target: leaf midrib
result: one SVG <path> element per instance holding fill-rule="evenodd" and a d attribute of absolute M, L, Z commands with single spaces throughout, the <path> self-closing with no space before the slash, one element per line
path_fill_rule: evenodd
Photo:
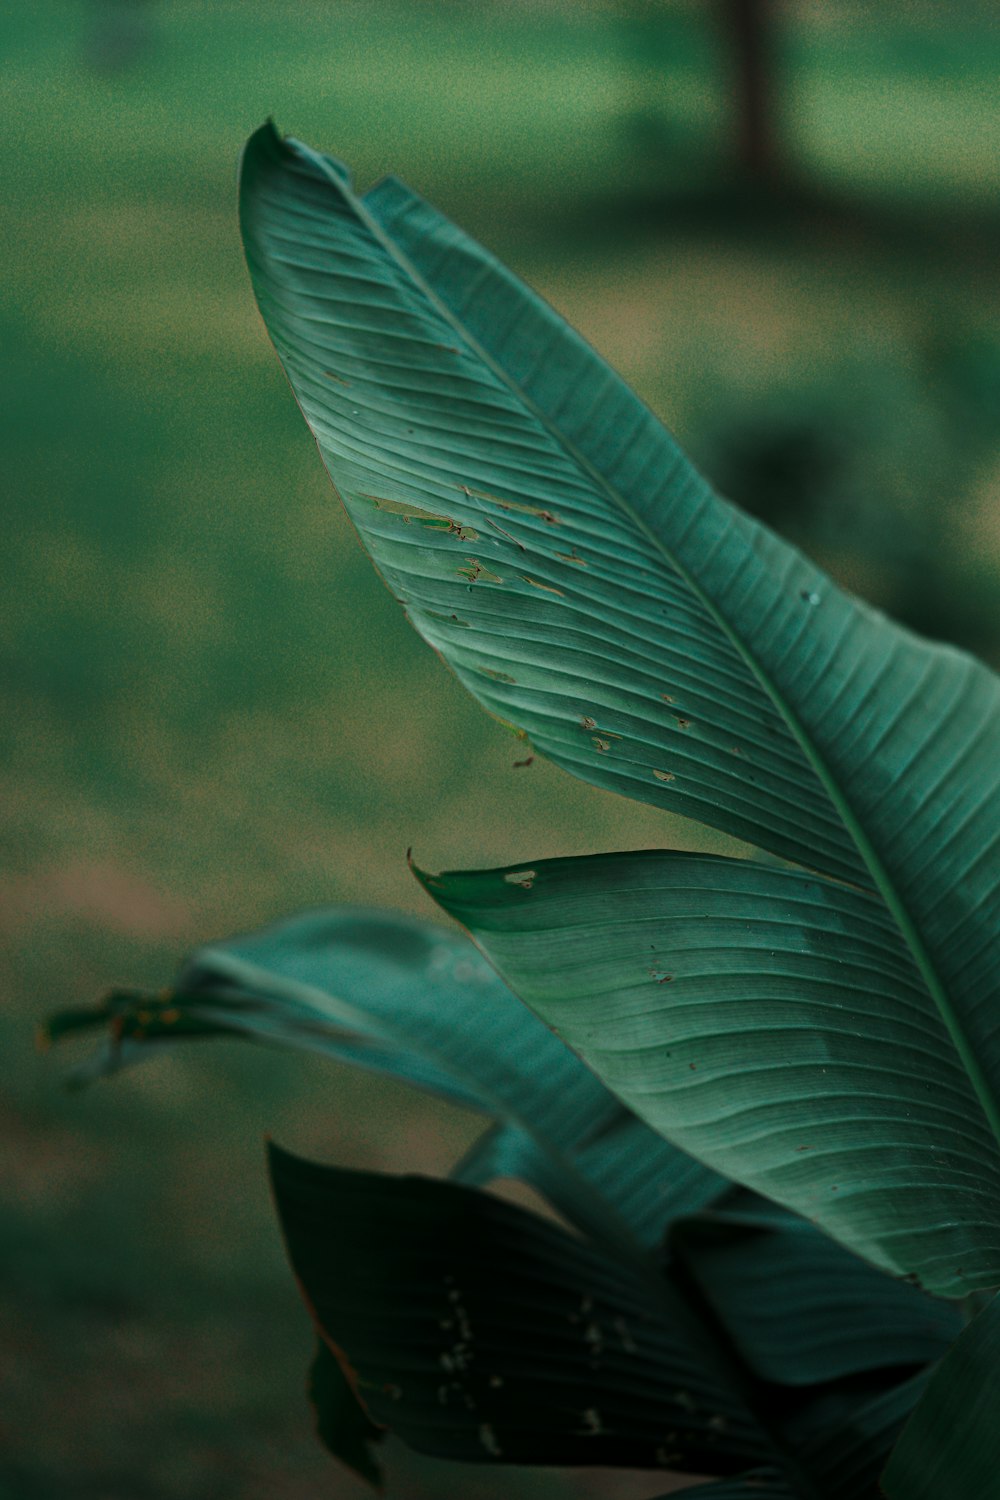
<path fill-rule="evenodd" d="M 758 658 L 690 571 L 633 508 L 621 492 L 589 460 L 503 366 L 496 361 L 427 282 L 362 201 L 330 167 L 324 157 L 299 141 L 288 141 L 288 146 L 305 157 L 341 196 L 347 199 L 356 216 L 414 285 L 470 349 L 552 437 L 583 474 L 640 533 L 682 579 L 734 649 L 780 715 L 840 817 L 908 949 L 949 1034 L 997 1142 L 1000 1147 L 1000 1103 L 977 1058 L 944 981 L 900 892 L 833 772 L 805 729 L 805 725 Z"/>

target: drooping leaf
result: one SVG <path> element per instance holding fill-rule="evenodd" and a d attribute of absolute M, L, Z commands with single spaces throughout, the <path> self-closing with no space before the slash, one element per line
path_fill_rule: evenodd
<path fill-rule="evenodd" d="M 522 1209 L 456 1184 L 319 1167 L 272 1148 L 272 1180 L 289 1256 L 313 1317 L 356 1371 L 358 1393 L 371 1417 L 421 1451 L 455 1459 L 541 1464 L 605 1464 L 724 1473 L 758 1462 L 769 1452 L 760 1430 L 716 1363 L 684 1301 L 667 1284 L 640 1277 L 567 1232 Z"/>
<path fill-rule="evenodd" d="M 507 988 L 463 934 L 401 913 L 344 907 L 312 911 L 258 931 L 200 949 L 184 964 L 173 987 L 153 995 L 132 991 L 115 991 L 93 1010 L 64 1012 L 47 1023 L 51 1038 L 90 1027 L 111 1031 L 111 1038 L 88 1072 L 108 1071 L 151 1055 L 171 1041 L 226 1035 L 296 1047 L 381 1071 L 498 1120 L 460 1172 L 465 1181 L 483 1183 L 499 1176 L 517 1176 L 535 1186 L 572 1224 L 628 1255 L 641 1256 L 661 1242 L 670 1219 L 716 1201 L 731 1186 L 631 1115 L 607 1089 Z"/>
<path fill-rule="evenodd" d="M 970 1323 L 932 1375 L 903 1432 L 880 1482 L 889 1500 L 984 1500 L 997 1492 L 1000 1481 L 1000 1398 L 997 1379 L 1000 1366 L 1000 1299 L 994 1298 Z"/>
<path fill-rule="evenodd" d="M 384 1437 L 384 1430 L 373 1423 L 359 1400 L 341 1363 L 322 1337 L 318 1337 L 316 1353 L 310 1370 L 309 1393 L 316 1419 L 317 1433 L 324 1445 L 332 1455 L 377 1488 L 382 1486 L 382 1470 L 374 1454 L 374 1445 Z"/>
<path fill-rule="evenodd" d="M 640 1115 L 694 1156 L 801 1213 L 890 1272 L 918 1274 L 928 1287 L 945 1295 L 991 1280 L 1000 1261 L 1000 1178 L 996 1147 L 968 1080 L 914 965 L 895 947 L 885 907 L 871 894 L 801 872 L 747 861 L 649 852 L 536 862 L 532 869 L 422 876 L 434 899 L 467 927 L 512 986 Z"/>
<path fill-rule="evenodd" d="M 488 708 L 527 731 L 538 749 L 584 778 L 691 816 L 874 895 L 882 909 L 885 962 L 922 988 L 934 1046 L 947 1058 L 961 1115 L 951 1136 L 932 1084 L 912 1110 L 915 1131 L 925 1102 L 930 1133 L 969 1166 L 1000 1133 L 1000 1030 L 993 1021 L 1000 998 L 1000 801 L 994 791 L 1000 732 L 1000 691 L 994 677 L 962 654 L 918 640 L 847 596 L 795 551 L 715 496 L 648 412 L 547 306 L 420 200 L 392 182 L 359 199 L 341 167 L 268 127 L 253 136 L 244 155 L 241 202 L 244 243 L 260 308 L 319 448 L 361 536 L 416 626 Z M 901 1223 L 857 1231 L 839 1208 L 825 1217 L 832 1230 L 944 1291 L 994 1284 L 1000 1277 L 997 1213 L 985 1209 L 978 1163 L 961 1208 L 947 1168 L 893 1177 L 891 1198 Z M 874 1104 L 889 1152 L 899 1088 Z M 987 1152 L 991 1196 L 998 1169 L 995 1144 Z"/>

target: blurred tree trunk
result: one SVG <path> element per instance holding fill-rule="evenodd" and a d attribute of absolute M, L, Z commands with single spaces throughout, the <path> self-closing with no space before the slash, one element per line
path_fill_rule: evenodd
<path fill-rule="evenodd" d="M 147 61 L 154 50 L 156 41 L 153 12 L 154 0 L 88 0 L 88 25 L 85 35 L 84 48 L 86 65 L 95 72 L 107 75 L 126 73 Z"/>
<path fill-rule="evenodd" d="M 731 51 L 734 107 L 736 124 L 736 155 L 739 168 L 751 181 L 770 185 L 778 178 L 781 163 L 777 137 L 776 112 L 777 83 L 775 66 L 772 0 L 720 0 L 723 27 Z"/>

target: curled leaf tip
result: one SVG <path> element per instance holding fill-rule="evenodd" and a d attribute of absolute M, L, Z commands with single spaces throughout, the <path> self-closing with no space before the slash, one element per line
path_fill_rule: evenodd
<path fill-rule="evenodd" d="M 419 883 L 427 890 L 440 883 L 440 875 L 423 869 L 417 864 L 412 855 L 412 850 L 407 850 L 407 861 L 410 871 Z"/>

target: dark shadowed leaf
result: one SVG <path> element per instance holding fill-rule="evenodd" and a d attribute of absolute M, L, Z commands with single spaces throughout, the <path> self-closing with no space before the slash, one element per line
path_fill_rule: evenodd
<path fill-rule="evenodd" d="M 973 1320 L 929 1379 L 926 1389 L 906 1425 L 880 1483 L 889 1500 L 986 1500 L 1000 1491 L 1000 1300 L 995 1298 Z"/>
<path fill-rule="evenodd" d="M 417 1449 L 442 1457 L 489 1462 L 679 1468 L 720 1474 L 758 1462 L 769 1451 L 756 1425 L 713 1358 L 683 1300 L 666 1284 L 638 1277 L 556 1226 L 509 1204 L 457 1184 L 329 1169 L 271 1150 L 272 1183 L 292 1265 L 319 1329 L 338 1346 L 356 1373 L 358 1393 L 370 1415 Z"/>

